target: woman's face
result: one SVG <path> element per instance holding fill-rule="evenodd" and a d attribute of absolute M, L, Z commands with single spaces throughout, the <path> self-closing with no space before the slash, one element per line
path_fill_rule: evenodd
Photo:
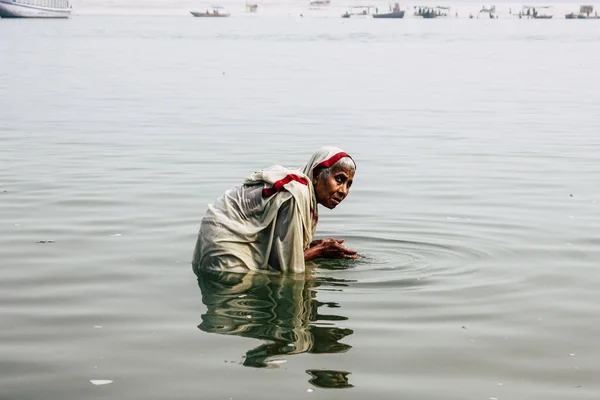
<path fill-rule="evenodd" d="M 328 177 L 314 182 L 316 199 L 318 203 L 330 209 L 334 209 L 339 204 L 346 198 L 352 185 L 354 176 L 354 170 L 351 168 L 343 168 L 334 168 Z"/>

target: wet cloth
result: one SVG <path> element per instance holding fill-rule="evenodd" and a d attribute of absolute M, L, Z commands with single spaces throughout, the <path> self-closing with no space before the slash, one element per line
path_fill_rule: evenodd
<path fill-rule="evenodd" d="M 313 154 L 309 163 L 301 169 L 290 169 L 280 166 L 273 166 L 254 173 L 247 178 L 241 186 L 229 190 L 210 205 L 202 221 L 193 258 L 193 266 L 195 270 L 202 269 L 238 271 L 256 270 L 290 272 L 303 272 L 305 268 L 304 257 L 304 250 L 308 248 L 315 232 L 318 220 L 317 203 L 311 178 L 316 170 L 329 167 L 340 159 L 349 155 L 335 147 L 323 147 Z"/>

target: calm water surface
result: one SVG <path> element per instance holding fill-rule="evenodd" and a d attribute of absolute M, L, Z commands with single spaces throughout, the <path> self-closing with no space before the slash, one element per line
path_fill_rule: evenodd
<path fill-rule="evenodd" d="M 389 21 L 286 17 L 203 20 L 186 17 L 77 16 L 67 21 L 0 20 L 0 256 L 3 264 L 0 286 L 0 399 L 166 399 L 278 399 L 284 398 L 354 399 L 597 399 L 600 392 L 600 184 L 600 29 L 596 21 L 470 20 L 466 19 Z M 322 210 L 318 235 L 343 238 L 363 256 L 355 262 L 320 262 L 303 276 L 207 275 L 198 283 L 189 266 L 197 230 L 207 204 L 255 170 L 275 163 L 300 167 L 320 145 L 338 145 L 353 155 L 359 165 L 351 196 L 335 211 Z"/>

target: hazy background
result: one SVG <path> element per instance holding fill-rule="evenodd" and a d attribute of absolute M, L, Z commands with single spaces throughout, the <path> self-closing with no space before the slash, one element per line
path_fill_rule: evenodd
<path fill-rule="evenodd" d="M 180 15 L 189 14 L 189 10 L 202 9 L 209 5 L 223 5 L 236 16 L 243 16 L 245 9 L 245 1 L 225 0 L 218 1 L 186 0 L 174 1 L 162 0 L 119 1 L 111 0 L 72 0 L 74 14 L 97 14 Z M 400 2 L 402 6 L 411 10 L 414 5 L 435 5 L 450 6 L 453 12 L 459 12 L 459 18 L 468 18 L 469 13 L 477 14 L 483 4 L 495 4 L 499 17 L 508 17 L 510 8 L 516 14 L 523 5 L 530 4 L 551 5 L 555 7 L 556 14 L 554 18 L 564 18 L 564 14 L 573 11 L 578 11 L 580 4 L 596 4 L 576 1 L 558 1 L 554 0 L 542 1 L 537 0 L 519 3 L 512 1 L 499 1 L 488 3 L 483 3 L 475 1 L 461 1 L 457 2 L 441 1 L 425 1 Z M 263 16 L 281 16 L 302 13 L 306 16 L 319 17 L 338 17 L 351 5 L 373 5 L 385 10 L 392 1 L 370 1 L 354 0 L 332 1 L 330 5 L 318 10 L 309 10 L 309 0 L 299 1 L 277 1 L 270 0 L 256 2 L 259 6 L 257 15 Z M 409 12 L 404 18 L 411 18 L 413 13 Z"/>

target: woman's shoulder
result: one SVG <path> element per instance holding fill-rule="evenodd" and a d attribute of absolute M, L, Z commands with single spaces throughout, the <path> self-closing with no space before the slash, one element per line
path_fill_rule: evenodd
<path fill-rule="evenodd" d="M 244 184 L 250 186 L 264 183 L 263 196 L 268 198 L 283 191 L 291 192 L 296 195 L 308 195 L 310 191 L 309 187 L 310 183 L 309 179 L 302 172 L 298 170 L 287 168 L 277 165 L 258 171 L 251 175 L 245 180 Z"/>
<path fill-rule="evenodd" d="M 291 182 L 297 182 L 308 186 L 309 181 L 308 177 L 300 170 L 287 168 L 279 165 L 275 165 L 255 172 L 247 177 L 244 183 L 247 184 L 262 182 L 273 185 L 277 183 L 284 184 Z"/>

